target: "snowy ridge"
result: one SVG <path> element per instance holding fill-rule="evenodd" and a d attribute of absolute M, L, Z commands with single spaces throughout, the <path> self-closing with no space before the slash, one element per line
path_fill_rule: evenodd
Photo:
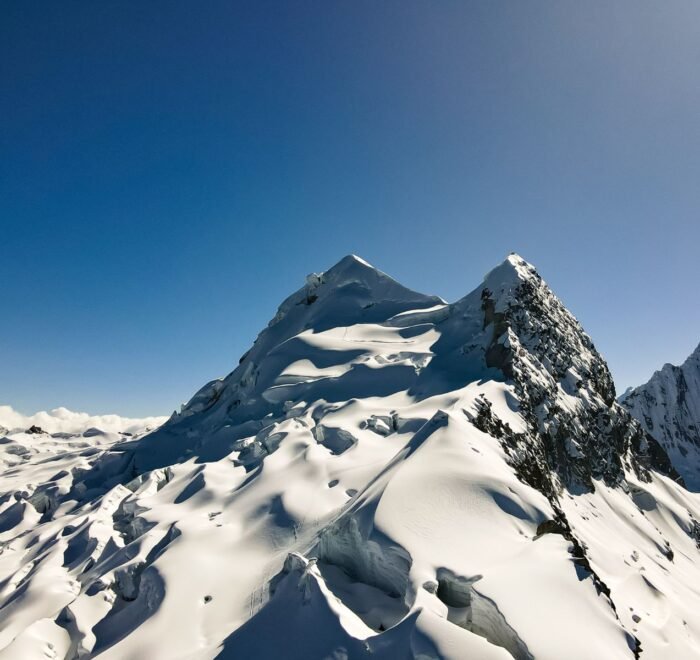
<path fill-rule="evenodd" d="M 662 369 L 654 373 L 647 383 L 636 388 L 628 390 L 620 399 L 621 404 L 638 420 L 647 432 L 655 437 L 664 447 L 675 467 L 682 476 L 689 488 L 695 491 L 700 490 L 700 347 L 699 345 L 680 367 L 665 363 Z"/>
<path fill-rule="evenodd" d="M 618 402 L 607 366 L 580 325 L 527 262 L 512 254 L 472 292 L 453 304 L 408 290 L 358 257 L 348 256 L 290 296 L 228 377 L 208 384 L 161 427 L 143 438 L 115 438 L 47 461 L 37 454 L 4 472 L 0 505 L 0 657 L 201 658 L 615 658 L 691 658 L 700 656 L 699 496 L 685 489 L 663 449 Z"/>

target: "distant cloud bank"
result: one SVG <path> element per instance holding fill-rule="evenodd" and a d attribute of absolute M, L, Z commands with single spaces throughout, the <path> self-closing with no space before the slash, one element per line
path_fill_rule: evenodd
<path fill-rule="evenodd" d="M 160 426 L 168 419 L 164 416 L 155 416 L 143 418 L 128 418 L 113 414 L 99 415 L 92 415 L 82 412 L 75 412 L 61 406 L 50 411 L 40 411 L 30 416 L 24 415 L 8 405 L 0 405 L 0 426 L 10 430 L 18 428 L 25 429 L 35 425 L 50 433 L 62 432 L 71 433 L 81 433 L 89 428 L 95 427 L 108 432 L 119 432 L 138 433 L 143 431 L 147 428 L 154 428 Z"/>

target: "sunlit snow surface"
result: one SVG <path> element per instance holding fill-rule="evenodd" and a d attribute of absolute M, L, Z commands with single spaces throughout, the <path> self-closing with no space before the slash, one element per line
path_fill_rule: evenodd
<path fill-rule="evenodd" d="M 496 367 L 487 367 L 484 356 L 494 337 L 481 303 L 485 286 L 494 294 L 496 313 L 507 305 L 512 291 L 533 274 L 527 264 L 514 255 L 488 276 L 484 285 L 453 305 L 408 290 L 357 258 L 348 257 L 289 297 L 232 374 L 207 385 L 161 429 L 133 439 L 116 433 L 61 438 L 13 432 L 0 445 L 3 464 L 0 509 L 0 657 L 13 658 L 332 658 L 634 658 L 673 658 L 700 658 L 700 572 L 698 565 L 700 498 L 657 472 L 642 479 L 624 458 L 624 481 L 611 486 L 598 479 L 590 489 L 561 487 L 556 499 L 524 483 L 500 439 L 478 428 L 479 410 L 488 399 L 493 415 L 518 435 L 528 430 L 513 383 Z M 592 404 L 592 390 L 568 385 L 590 357 L 579 355 L 554 391 L 558 408 L 574 414 Z M 566 534 L 540 532 L 557 516 L 553 502 L 560 508 L 591 565 L 585 569 Z M 519 339 L 509 333 L 497 340 L 512 347 Z M 566 443 L 572 462 L 583 450 Z M 548 382 L 544 372 L 533 371 L 532 378 Z"/>

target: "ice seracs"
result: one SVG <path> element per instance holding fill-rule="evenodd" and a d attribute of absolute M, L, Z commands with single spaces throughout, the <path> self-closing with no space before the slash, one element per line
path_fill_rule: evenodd
<path fill-rule="evenodd" d="M 453 304 L 409 290 L 353 255 L 313 276 L 285 301 L 231 374 L 206 385 L 159 429 L 140 438 L 83 437 L 59 457 L 15 457 L 2 475 L 0 502 L 0 646 L 6 657 L 195 658 L 582 658 L 691 658 L 700 655 L 699 500 L 684 488 L 663 447 L 617 401 L 610 371 L 589 337 L 530 264 L 512 254 L 473 291 Z"/>

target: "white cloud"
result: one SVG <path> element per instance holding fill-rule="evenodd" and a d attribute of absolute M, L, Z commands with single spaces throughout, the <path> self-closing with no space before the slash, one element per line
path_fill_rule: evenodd
<path fill-rule="evenodd" d="M 63 407 L 56 408 L 50 411 L 41 411 L 29 416 L 21 414 L 8 405 L 0 405 L 0 426 L 10 430 L 18 428 L 26 429 L 33 425 L 39 426 L 45 431 L 51 433 L 60 432 L 81 433 L 92 426 L 108 432 L 121 432 L 138 433 L 148 428 L 154 428 L 164 423 L 168 417 L 155 416 L 143 418 L 127 418 L 112 414 L 102 415 L 92 415 L 82 412 L 75 412 Z"/>

